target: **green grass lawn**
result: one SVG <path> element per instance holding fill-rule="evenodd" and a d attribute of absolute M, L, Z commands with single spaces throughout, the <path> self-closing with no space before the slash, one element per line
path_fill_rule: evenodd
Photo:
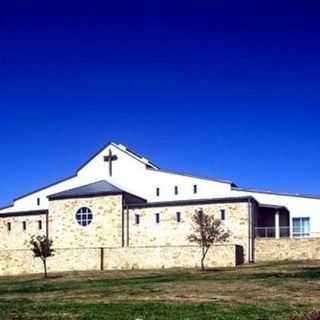
<path fill-rule="evenodd" d="M 196 270 L 174 269 L 170 270 L 144 271 L 87 272 L 75 273 L 53 274 L 50 279 L 44 280 L 39 276 L 29 276 L 0 278 L 0 319 L 113 319 L 141 319 L 145 320 L 160 319 L 200 319 L 257 319 L 288 319 L 293 315 L 302 314 L 315 309 L 320 309 L 320 262 L 314 262 L 260 264 L 243 266 L 235 269 L 225 269 L 203 272 Z"/>

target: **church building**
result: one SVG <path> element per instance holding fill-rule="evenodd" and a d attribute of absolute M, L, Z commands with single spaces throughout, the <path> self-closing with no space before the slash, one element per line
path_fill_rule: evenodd
<path fill-rule="evenodd" d="M 221 220 L 224 228 L 231 235 L 227 242 L 211 248 L 206 260 L 207 267 L 235 266 L 242 263 L 287 259 L 320 259 L 320 197 L 309 195 L 278 193 L 241 188 L 233 182 L 196 176 L 163 170 L 146 158 L 120 144 L 108 143 L 77 170 L 74 175 L 38 190 L 33 191 L 14 200 L 11 206 L 0 209 L 0 275 L 31 273 L 41 272 L 41 264 L 33 258 L 29 245 L 31 235 L 47 235 L 53 242 L 56 253 L 49 263 L 49 270 L 53 272 L 80 270 L 144 269 L 199 266 L 201 254 L 200 249 L 186 239 L 193 232 L 192 217 L 197 210 L 201 210 Z"/>

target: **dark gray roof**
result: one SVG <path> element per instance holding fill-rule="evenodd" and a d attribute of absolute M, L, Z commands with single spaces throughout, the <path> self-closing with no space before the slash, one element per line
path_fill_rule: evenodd
<path fill-rule="evenodd" d="M 184 176 L 192 178 L 204 180 L 217 182 L 220 183 L 230 184 L 232 187 L 236 187 L 237 185 L 231 181 L 227 180 L 219 179 L 211 177 L 207 177 L 198 175 L 194 175 L 177 171 L 159 169 L 150 168 L 146 168 L 149 170 L 157 172 L 161 172 L 169 174 L 178 175 Z"/>
<path fill-rule="evenodd" d="M 277 192 L 262 190 L 257 189 L 247 188 L 236 187 L 232 186 L 232 190 L 239 191 L 249 192 L 266 194 L 282 196 L 295 197 L 302 198 L 317 199 L 315 200 L 320 199 L 320 195 L 316 195 L 299 193 L 293 193 Z"/>
<path fill-rule="evenodd" d="M 283 210 L 289 211 L 287 207 L 285 206 L 278 205 L 266 204 L 259 204 L 259 207 L 262 208 L 270 209 Z"/>
<path fill-rule="evenodd" d="M 185 200 L 168 201 L 160 202 L 138 203 L 133 203 L 128 206 L 132 209 L 147 208 L 167 207 L 172 206 L 184 206 L 195 205 L 218 204 L 234 203 L 249 202 L 254 202 L 259 205 L 258 201 L 253 197 L 251 196 L 245 196 L 243 197 L 238 197 L 216 198 L 199 199 Z"/>
<path fill-rule="evenodd" d="M 25 216 L 43 215 L 46 215 L 50 212 L 47 210 L 31 210 L 29 211 L 24 211 L 8 212 L 0 213 L 0 218 L 14 217 Z"/>
<path fill-rule="evenodd" d="M 49 200 L 56 200 L 88 197 L 123 194 L 125 199 L 127 203 L 139 203 L 146 202 L 146 200 L 131 194 L 115 186 L 104 180 L 75 188 L 58 193 L 48 196 Z"/>

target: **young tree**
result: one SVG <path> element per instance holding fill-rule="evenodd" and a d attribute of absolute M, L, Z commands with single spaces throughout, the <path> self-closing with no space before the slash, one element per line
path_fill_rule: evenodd
<path fill-rule="evenodd" d="M 47 278 L 47 258 L 53 256 L 54 256 L 54 250 L 52 247 L 53 241 L 49 239 L 45 236 L 32 236 L 31 239 L 30 243 L 32 247 L 31 249 L 33 253 L 35 258 L 37 257 L 41 259 L 43 263 L 44 269 L 44 277 Z"/>
<path fill-rule="evenodd" d="M 194 232 L 186 238 L 193 243 L 197 243 L 202 249 L 201 268 L 203 272 L 205 270 L 205 266 L 204 261 L 209 250 L 211 246 L 217 243 L 221 243 L 226 241 L 229 237 L 229 233 L 224 230 L 220 219 L 216 219 L 211 215 L 205 214 L 201 208 L 192 217 Z"/>

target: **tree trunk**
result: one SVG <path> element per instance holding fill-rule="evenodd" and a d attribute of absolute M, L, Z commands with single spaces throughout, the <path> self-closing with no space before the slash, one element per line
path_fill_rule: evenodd
<path fill-rule="evenodd" d="M 43 262 L 44 268 L 44 276 L 46 280 L 47 278 L 47 268 L 46 261 L 44 258 Z"/>
<path fill-rule="evenodd" d="M 202 257 L 201 262 L 201 270 L 204 271 L 205 271 L 204 258 L 206 257 Z"/>
<path fill-rule="evenodd" d="M 204 262 L 206 254 L 205 249 L 206 248 L 202 247 L 202 251 L 201 266 L 201 270 L 204 271 L 205 271 L 205 266 Z"/>

